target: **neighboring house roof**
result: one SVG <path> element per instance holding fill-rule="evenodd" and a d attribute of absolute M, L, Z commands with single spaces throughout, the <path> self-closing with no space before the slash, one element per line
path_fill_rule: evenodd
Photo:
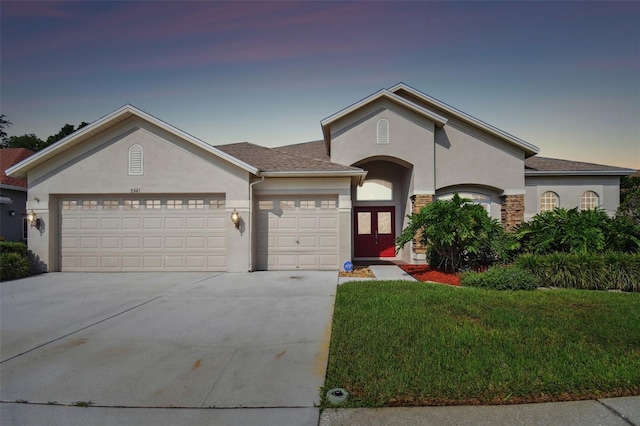
<path fill-rule="evenodd" d="M 525 175 L 529 176 L 536 175 L 627 175 L 633 174 L 636 170 L 605 165 L 590 163 L 573 161 L 536 156 L 525 159 Z"/>
<path fill-rule="evenodd" d="M 8 186 L 26 189 L 28 186 L 26 178 L 12 177 L 7 175 L 4 170 L 6 170 L 34 154 L 34 152 L 25 148 L 8 148 L 6 149 L 0 149 L 0 168 L 1 170 L 0 183 L 3 187 Z"/>
<path fill-rule="evenodd" d="M 26 177 L 28 171 L 37 166 L 66 151 L 112 126 L 129 118 L 136 116 L 188 142 L 245 170 L 251 173 L 258 173 L 256 168 L 230 155 L 171 125 L 131 105 L 127 104 L 113 112 L 76 131 L 70 135 L 7 170 L 7 174 L 16 177 Z"/>
<path fill-rule="evenodd" d="M 363 179 L 367 172 L 357 167 L 347 166 L 307 156 L 289 152 L 288 147 L 276 148 L 269 148 L 246 142 L 216 146 L 216 148 L 249 164 L 259 169 L 259 174 L 266 176 L 285 176 L 304 175 L 327 176 L 333 175 L 350 176 L 359 176 Z"/>
<path fill-rule="evenodd" d="M 428 105 L 441 109 L 454 117 L 484 131 L 500 139 L 518 147 L 524 150 L 527 158 L 536 154 L 540 151 L 538 147 L 484 122 L 449 105 L 415 89 L 403 83 L 400 83 L 387 90 L 395 94 L 405 92 L 415 97 Z"/>

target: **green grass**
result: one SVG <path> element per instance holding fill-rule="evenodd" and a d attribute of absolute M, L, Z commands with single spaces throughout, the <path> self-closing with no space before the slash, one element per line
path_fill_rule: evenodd
<path fill-rule="evenodd" d="M 420 283 L 374 282 L 347 283 L 339 286 L 336 299 L 326 384 L 320 395 L 335 387 L 345 388 L 351 395 L 342 406 L 353 407 L 462 404 L 497 404 L 577 399 L 640 394 L 640 294 L 568 290 L 541 290 L 529 292 L 497 291 Z"/>

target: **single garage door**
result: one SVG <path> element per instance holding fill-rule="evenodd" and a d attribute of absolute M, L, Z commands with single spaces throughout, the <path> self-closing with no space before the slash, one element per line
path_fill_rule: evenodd
<path fill-rule="evenodd" d="M 338 214 L 337 197 L 305 197 L 277 196 L 257 199 L 256 251 L 257 269 L 267 270 L 318 269 L 338 269 Z"/>
<path fill-rule="evenodd" d="M 60 200 L 60 216 L 61 224 L 60 241 L 61 271 L 221 271 L 225 269 L 226 240 L 225 235 L 225 200 L 223 196 L 164 196 L 65 197 Z"/>

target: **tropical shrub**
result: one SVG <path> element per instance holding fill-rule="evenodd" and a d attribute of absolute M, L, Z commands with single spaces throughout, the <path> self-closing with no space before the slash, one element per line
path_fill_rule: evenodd
<path fill-rule="evenodd" d="M 640 176 L 623 176 L 620 181 L 620 203 L 615 217 L 624 217 L 632 221 L 636 225 L 640 225 Z"/>
<path fill-rule="evenodd" d="M 4 252 L 0 254 L 0 281 L 3 281 L 21 278 L 28 276 L 30 267 L 27 257 L 15 252 Z"/>
<path fill-rule="evenodd" d="M 627 253 L 612 253 L 600 254 L 588 253 L 584 254 L 572 253 L 553 253 L 545 255 L 524 254 L 517 258 L 514 265 L 530 272 L 538 277 L 541 286 L 565 288 L 599 290 L 618 290 L 632 292 L 640 292 L 640 253 L 631 254 Z"/>
<path fill-rule="evenodd" d="M 539 280 L 537 276 L 528 270 L 514 266 L 495 266 L 490 268 L 485 272 L 476 272 L 472 271 L 464 272 L 460 275 L 461 284 L 464 286 L 475 287 L 499 290 L 536 290 L 539 286 Z"/>
<path fill-rule="evenodd" d="M 431 266 L 450 272 L 455 272 L 465 269 L 469 269 L 478 264 L 490 264 L 508 257 L 510 250 L 514 249 L 517 243 L 506 235 L 499 222 L 489 217 L 485 209 L 481 206 L 462 198 L 456 193 L 451 200 L 438 200 L 428 204 L 417 213 L 409 216 L 409 224 L 396 239 L 396 253 L 407 243 L 412 241 L 417 236 L 426 249 L 427 259 Z"/>
<path fill-rule="evenodd" d="M 531 221 L 521 224 L 515 232 L 523 251 L 540 254 L 546 254 L 555 252 L 572 253 L 601 253 L 608 251 L 637 252 L 640 248 L 640 228 L 627 218 L 622 217 L 611 219 L 604 210 L 597 209 L 579 210 L 575 208 L 571 209 L 557 208 L 551 211 L 547 211 L 537 214 Z"/>

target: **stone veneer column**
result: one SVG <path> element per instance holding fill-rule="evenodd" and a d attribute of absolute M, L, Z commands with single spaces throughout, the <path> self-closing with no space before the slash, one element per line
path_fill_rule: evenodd
<path fill-rule="evenodd" d="M 503 228 L 507 231 L 511 231 L 518 225 L 524 222 L 524 195 L 520 194 L 515 195 L 505 195 L 501 197 L 501 221 Z"/>
<path fill-rule="evenodd" d="M 419 212 L 422 208 L 433 201 L 433 195 L 429 194 L 418 194 L 411 196 L 412 206 L 412 213 L 415 214 Z M 426 252 L 425 248 L 420 241 L 420 233 L 416 233 L 414 237 L 413 246 L 413 252 L 416 254 L 423 254 Z"/>

